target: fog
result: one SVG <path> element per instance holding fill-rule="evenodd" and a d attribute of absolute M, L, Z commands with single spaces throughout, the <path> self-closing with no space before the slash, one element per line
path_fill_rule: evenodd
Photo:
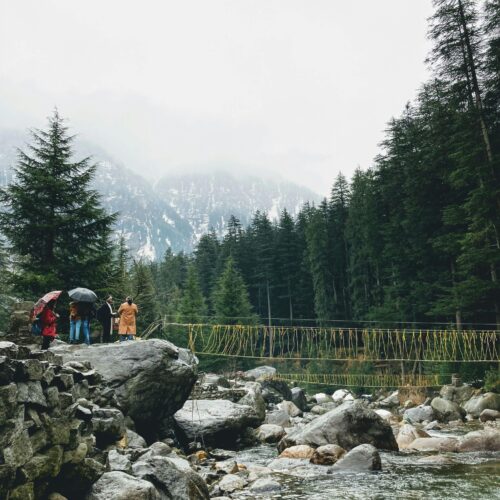
<path fill-rule="evenodd" d="M 339 170 L 350 176 L 356 167 L 367 168 L 373 163 L 387 120 L 401 112 L 406 102 L 412 98 L 427 75 L 424 60 L 430 46 L 426 36 L 426 18 L 432 13 L 431 0 L 205 0 L 160 1 L 88 0 L 79 2 L 63 0 L 0 0 L 0 128 L 41 127 L 55 105 L 68 121 L 73 132 L 98 145 L 128 167 L 153 179 L 167 173 L 224 167 L 235 172 L 276 173 L 325 195 Z"/>

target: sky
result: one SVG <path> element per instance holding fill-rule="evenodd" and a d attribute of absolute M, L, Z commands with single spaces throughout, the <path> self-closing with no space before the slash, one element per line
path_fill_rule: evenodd
<path fill-rule="evenodd" d="M 55 105 L 67 120 L 72 132 L 99 146 L 129 168 L 154 180 L 165 174 L 224 168 L 237 173 L 276 174 L 326 195 L 339 171 L 350 177 L 357 167 L 371 167 L 389 118 L 399 115 L 428 76 L 424 61 L 429 49 L 426 18 L 432 13 L 431 0 L 83 0 L 0 0 L 0 128 L 21 129 L 43 126 Z"/>

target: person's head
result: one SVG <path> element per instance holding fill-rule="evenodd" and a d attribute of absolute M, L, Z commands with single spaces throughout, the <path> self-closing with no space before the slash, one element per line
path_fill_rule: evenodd
<path fill-rule="evenodd" d="M 113 297 L 110 295 L 106 298 L 106 302 L 110 304 L 114 303 L 113 302 Z"/>
<path fill-rule="evenodd" d="M 132 297 L 128 296 L 126 299 L 126 301 L 130 306 L 133 302 L 133 301 Z"/>

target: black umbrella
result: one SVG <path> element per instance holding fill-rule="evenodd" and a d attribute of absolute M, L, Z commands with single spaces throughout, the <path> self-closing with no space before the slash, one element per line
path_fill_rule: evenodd
<path fill-rule="evenodd" d="M 86 302 L 93 303 L 97 301 L 97 296 L 92 290 L 82 287 L 78 287 L 68 292 L 69 297 L 74 300 L 80 302 Z"/>

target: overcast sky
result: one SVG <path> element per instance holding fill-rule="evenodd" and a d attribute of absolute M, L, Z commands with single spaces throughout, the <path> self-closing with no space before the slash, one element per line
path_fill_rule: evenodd
<path fill-rule="evenodd" d="M 55 104 L 82 138 L 101 146 L 128 167 L 154 178 L 166 172 L 223 167 L 236 171 L 274 172 L 326 195 L 339 170 L 350 176 L 357 166 L 370 167 L 389 117 L 399 114 L 427 76 L 424 60 L 429 47 L 426 37 L 426 18 L 432 13 L 431 0 L 80 0 L 0 0 L 0 128 L 24 128 L 42 125 Z"/>

